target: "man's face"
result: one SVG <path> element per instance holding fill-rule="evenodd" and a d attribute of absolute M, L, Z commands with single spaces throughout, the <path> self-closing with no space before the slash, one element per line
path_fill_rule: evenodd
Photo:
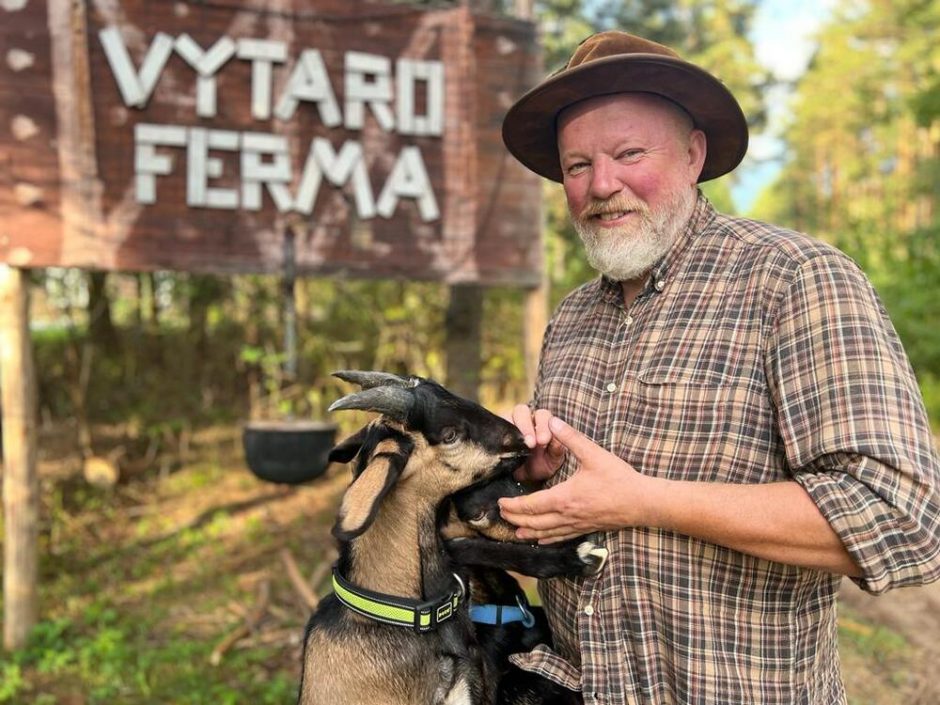
<path fill-rule="evenodd" d="M 705 157 L 705 138 L 679 110 L 662 99 L 643 94 L 617 94 L 583 101 L 565 110 L 559 117 L 558 140 L 567 204 L 575 227 L 584 242 L 590 264 L 602 273 L 617 281 L 633 280 L 645 274 L 668 250 L 689 218 L 695 198 L 695 186 Z"/>

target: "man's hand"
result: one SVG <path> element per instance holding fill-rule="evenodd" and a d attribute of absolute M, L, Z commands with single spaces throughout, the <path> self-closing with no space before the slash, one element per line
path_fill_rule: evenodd
<path fill-rule="evenodd" d="M 528 406 L 521 404 L 513 408 L 512 421 L 523 434 L 527 446 L 533 450 L 525 464 L 515 472 L 516 480 L 523 481 L 541 482 L 553 476 L 561 465 L 565 455 L 565 448 L 554 438 L 548 422 L 552 417 L 551 412 L 541 409 L 532 412 Z"/>
<path fill-rule="evenodd" d="M 534 433 L 539 433 L 539 423 L 546 436 L 535 437 L 545 443 L 535 447 L 546 449 L 541 457 L 534 457 L 530 462 L 537 461 L 535 472 L 550 466 L 549 457 L 562 457 L 565 448 L 578 460 L 578 468 L 571 477 L 549 489 L 514 498 L 502 498 L 499 502 L 502 517 L 519 527 L 516 535 L 522 539 L 537 539 L 542 543 L 561 541 L 594 531 L 618 529 L 635 524 L 639 519 L 643 485 L 647 479 L 621 459 L 601 447 L 563 421 L 543 410 L 535 411 Z M 562 449 L 556 456 L 550 456 L 548 451 L 556 446 Z M 525 435 L 527 430 L 516 421 Z M 547 435 L 551 442 L 544 442 Z"/>
<path fill-rule="evenodd" d="M 595 531 L 614 530 L 640 525 L 673 531 L 772 561 L 859 577 L 861 569 L 808 494 L 795 480 L 758 484 L 740 484 L 667 480 L 638 473 L 634 468 L 551 414 L 542 424 L 551 435 L 551 442 L 572 453 L 579 463 L 573 476 L 549 489 L 527 495 L 499 500 L 501 515 L 518 528 L 517 537 L 549 544 Z"/>

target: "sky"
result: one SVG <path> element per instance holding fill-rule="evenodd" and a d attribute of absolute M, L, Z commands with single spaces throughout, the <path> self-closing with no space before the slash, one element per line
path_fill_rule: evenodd
<path fill-rule="evenodd" d="M 792 80 L 801 75 L 808 63 L 814 50 L 813 34 L 828 17 L 837 0 L 764 0 L 756 15 L 751 37 L 754 43 L 758 60 L 779 79 Z M 788 91 L 776 90 L 766 96 L 768 101 L 769 123 L 764 133 L 751 135 L 747 157 L 736 171 L 739 180 L 732 188 L 733 199 L 740 213 L 746 214 L 762 188 L 772 181 L 780 168 L 783 146 L 777 136 L 787 116 Z"/>

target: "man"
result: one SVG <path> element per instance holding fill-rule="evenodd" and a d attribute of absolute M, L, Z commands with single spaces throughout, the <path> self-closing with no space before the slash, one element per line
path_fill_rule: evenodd
<path fill-rule="evenodd" d="M 600 278 L 571 293 L 556 310 L 545 334 L 534 404 L 515 408 L 514 419 L 534 451 L 524 471 L 530 479 L 547 480 L 548 490 L 500 502 L 504 517 L 518 525 L 520 537 L 551 541 L 598 531 L 612 554 L 607 568 L 594 578 L 545 581 L 539 586 L 557 646 L 513 657 L 516 663 L 581 692 L 586 703 L 844 704 L 837 647 L 836 594 L 844 574 L 872 593 L 940 578 L 940 467 L 915 378 L 890 322 L 862 272 L 839 251 L 799 233 L 715 213 L 696 185 L 734 169 L 746 152 L 747 126 L 736 100 L 719 81 L 662 46 L 621 32 L 604 32 L 584 41 L 566 67 L 523 96 L 506 115 L 503 133 L 508 148 L 526 167 L 563 184 L 571 216 Z"/>

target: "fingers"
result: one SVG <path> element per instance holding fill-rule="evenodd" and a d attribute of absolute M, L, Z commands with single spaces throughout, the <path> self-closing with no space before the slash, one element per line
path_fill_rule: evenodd
<path fill-rule="evenodd" d="M 552 439 L 552 432 L 550 428 L 550 420 L 553 418 L 552 413 L 545 409 L 539 409 L 534 412 L 533 416 L 535 427 L 536 442 L 538 446 L 548 446 Z"/>
<path fill-rule="evenodd" d="M 579 460 L 584 460 L 587 455 L 598 448 L 597 444 L 589 438 L 575 429 L 564 421 L 557 417 L 551 417 L 548 424 L 552 438 L 569 451 Z"/>
<path fill-rule="evenodd" d="M 531 448 L 548 446 L 552 439 L 552 433 L 549 427 L 549 423 L 552 416 L 551 412 L 544 409 L 539 409 L 534 412 L 526 405 L 520 404 L 513 408 L 512 421 L 523 434 L 526 444 Z"/>
<path fill-rule="evenodd" d="M 516 538 L 523 540 L 537 540 L 541 543 L 553 543 L 585 533 L 572 525 L 572 518 L 555 509 L 546 509 L 557 502 L 550 496 L 551 490 L 547 490 L 516 498 L 501 498 L 499 502 L 503 518 L 517 527 Z"/>
<path fill-rule="evenodd" d="M 535 527 L 534 522 L 541 521 L 542 517 L 552 514 L 558 514 L 558 504 L 556 500 L 557 490 L 553 489 L 543 490 L 516 497 L 503 497 L 498 500 L 500 512 L 504 519 L 517 526 L 524 526 Z"/>

